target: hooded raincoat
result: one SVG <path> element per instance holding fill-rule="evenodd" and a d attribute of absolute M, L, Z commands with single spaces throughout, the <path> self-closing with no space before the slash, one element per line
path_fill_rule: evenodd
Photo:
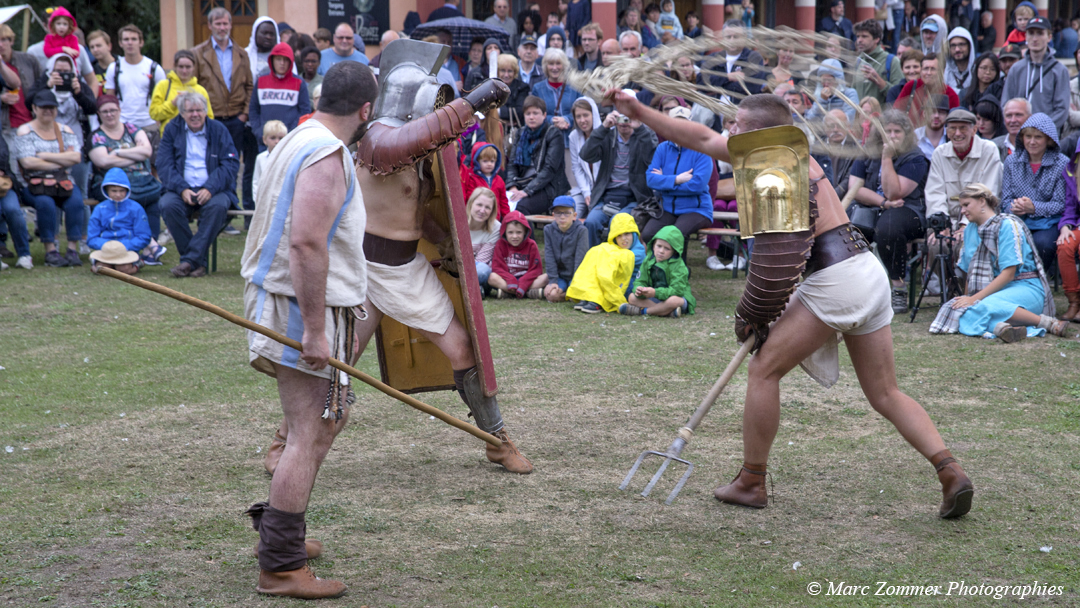
<path fill-rule="evenodd" d="M 633 288 L 650 287 L 656 290 L 655 298 L 663 302 L 674 296 L 681 297 L 687 301 L 689 314 L 693 314 L 697 303 L 691 292 L 689 282 L 689 271 L 682 257 L 685 245 L 682 233 L 674 226 L 666 226 L 659 231 L 649 244 L 649 250 Z M 676 252 L 665 261 L 656 261 L 653 251 L 653 245 L 658 240 L 665 240 Z"/>
<path fill-rule="evenodd" d="M 1037 171 L 1033 171 L 1028 151 L 1021 147 L 1005 161 L 1003 176 L 1001 213 L 1012 213 L 1013 199 L 1027 197 L 1033 201 L 1035 213 L 1020 216 L 1031 232 L 1052 229 L 1056 231 L 1064 209 L 1067 196 L 1065 173 L 1070 159 L 1061 152 L 1057 129 L 1048 116 L 1038 112 L 1026 120 L 1021 130 L 1032 128 L 1037 129 L 1046 135 L 1051 142 L 1044 154 Z"/>
<path fill-rule="evenodd" d="M 182 82 L 174 70 L 169 72 L 165 80 L 158 82 L 155 86 L 149 110 L 151 117 L 161 124 L 159 131 L 163 135 L 165 126 L 169 121 L 179 115 L 179 110 L 172 102 L 181 94 L 187 92 L 194 92 L 199 94 L 207 100 L 207 118 L 214 119 L 214 113 L 206 89 L 199 84 L 197 79 L 194 75 L 186 82 Z"/>
<path fill-rule="evenodd" d="M 675 12 L 674 2 L 671 0 L 666 0 L 660 4 L 662 6 L 670 3 L 672 7 L 671 11 L 662 11 L 657 22 L 657 30 L 661 35 L 665 32 L 672 34 L 677 39 L 682 40 L 684 37 L 684 32 L 680 21 Z"/>
<path fill-rule="evenodd" d="M 639 235 L 638 226 L 630 214 L 618 213 L 612 219 L 607 242 L 598 245 L 590 249 L 578 268 L 567 291 L 567 298 L 574 300 L 597 303 L 607 312 L 616 312 L 621 304 L 626 303 L 625 295 L 631 284 L 635 268 L 635 256 L 633 250 L 620 248 L 615 241 L 616 237 L 627 232 Z"/>
<path fill-rule="evenodd" d="M 148 218 L 142 206 L 127 196 L 120 202 L 112 200 L 105 192 L 105 186 L 120 186 L 127 189 L 129 195 L 131 187 L 125 172 L 119 168 L 112 168 L 106 174 L 102 184 L 101 201 L 94 209 L 90 219 L 87 234 L 87 245 L 94 250 L 100 250 L 108 240 L 120 241 L 128 251 L 139 251 L 148 246 L 151 240 L 151 233 Z"/>
<path fill-rule="evenodd" d="M 948 50 L 945 68 L 943 74 L 945 83 L 956 91 L 961 91 L 970 85 L 975 74 L 974 66 L 976 58 L 976 52 L 974 43 L 970 33 L 966 28 L 956 27 L 949 33 L 946 44 L 954 38 L 962 38 L 968 42 L 969 50 L 966 65 L 958 65 Z"/>
<path fill-rule="evenodd" d="M 492 259 L 492 272 L 505 280 L 510 291 L 515 292 L 518 298 L 523 298 L 535 279 L 543 273 L 542 259 L 537 244 L 532 238 L 532 229 L 526 217 L 521 212 L 511 211 L 503 218 L 500 228 L 500 238 L 495 247 Z M 518 223 L 525 227 L 525 238 L 516 246 L 511 245 L 505 236 L 510 223 Z"/>
<path fill-rule="evenodd" d="M 288 60 L 290 66 L 283 77 L 272 70 L 256 79 L 249 107 L 249 120 L 251 129 L 259 141 L 259 148 L 261 152 L 267 148 L 262 143 L 262 130 L 265 123 L 271 120 L 281 120 L 290 132 L 296 128 L 300 117 L 311 112 L 311 106 L 306 85 L 303 80 L 293 73 L 293 52 L 287 43 L 278 43 L 271 52 L 269 57 L 282 57 Z"/>
<path fill-rule="evenodd" d="M 662 197 L 663 210 L 676 216 L 696 212 L 711 221 L 713 217 L 713 201 L 709 194 L 709 183 L 712 175 L 713 161 L 710 156 L 688 148 L 680 147 L 671 141 L 665 141 L 658 146 L 646 175 L 646 181 L 649 187 Z M 689 170 L 693 171 L 691 179 L 680 184 L 675 184 L 678 175 Z M 657 169 L 661 170 L 660 175 L 653 172 Z"/>
<path fill-rule="evenodd" d="M 502 166 L 502 154 L 498 147 L 490 143 L 479 143 L 474 149 L 471 157 L 466 162 L 462 162 L 460 168 L 460 175 L 464 200 L 468 201 L 474 190 L 479 187 L 490 188 L 495 194 L 497 203 L 496 207 L 497 217 L 501 219 L 509 213 L 510 209 L 504 180 L 498 174 L 498 168 Z M 482 150 L 489 147 L 495 150 L 497 155 L 496 162 L 496 172 L 489 177 L 484 175 L 479 168 L 479 156 Z"/>

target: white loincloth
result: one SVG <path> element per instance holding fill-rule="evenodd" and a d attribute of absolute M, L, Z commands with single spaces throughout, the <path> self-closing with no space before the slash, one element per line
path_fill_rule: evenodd
<path fill-rule="evenodd" d="M 849 258 L 839 263 L 816 272 L 805 278 L 794 294 L 815 317 L 837 332 L 826 343 L 800 364 L 804 371 L 824 387 L 831 387 L 839 378 L 838 344 L 843 334 L 862 335 L 872 333 L 890 324 L 893 317 L 889 279 L 883 267 L 874 255 L 864 253 Z"/>
<path fill-rule="evenodd" d="M 407 326 L 440 335 L 446 332 L 454 317 L 454 307 L 435 271 L 423 254 L 417 253 L 413 260 L 401 266 L 388 266 L 368 260 L 368 300 L 384 314 Z"/>

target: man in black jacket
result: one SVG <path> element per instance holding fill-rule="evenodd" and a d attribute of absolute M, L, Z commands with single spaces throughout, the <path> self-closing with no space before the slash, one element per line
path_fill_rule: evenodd
<path fill-rule="evenodd" d="M 552 125 L 546 113 L 546 104 L 541 98 L 529 95 L 523 104 L 524 126 L 517 131 L 515 143 L 508 153 L 506 186 L 509 201 L 516 204 L 515 210 L 527 215 L 544 214 L 548 212 L 555 197 L 567 193 L 570 189 L 565 170 L 565 147 L 562 131 Z"/>
<path fill-rule="evenodd" d="M 629 212 L 639 204 L 653 197 L 653 193 L 646 183 L 646 175 L 658 143 L 655 133 L 645 125 L 613 111 L 605 119 L 600 128 L 594 129 L 579 153 L 582 160 L 589 163 L 600 162 L 600 168 L 592 190 L 590 210 L 585 221 L 591 248 L 601 242 L 600 236 L 616 212 Z"/>
<path fill-rule="evenodd" d="M 712 75 L 710 79 L 712 86 L 724 89 L 733 104 L 737 105 L 742 98 L 761 92 L 762 84 L 768 76 L 764 72 L 764 61 L 761 54 L 747 46 L 747 31 L 741 20 L 733 20 L 726 21 L 720 35 L 724 49 L 723 53 L 715 54 L 705 59 L 701 67 L 721 73 Z"/>

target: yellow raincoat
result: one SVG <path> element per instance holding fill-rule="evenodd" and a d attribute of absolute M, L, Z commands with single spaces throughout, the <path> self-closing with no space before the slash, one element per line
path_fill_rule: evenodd
<path fill-rule="evenodd" d="M 149 112 L 152 118 L 160 123 L 159 132 L 162 136 L 167 123 L 179 114 L 178 108 L 173 105 L 172 101 L 180 94 L 186 92 L 195 92 L 206 98 L 208 110 L 207 118 L 214 119 L 213 109 L 210 105 L 207 91 L 199 84 L 194 76 L 185 83 L 181 82 L 175 71 L 170 71 L 166 79 L 158 82 L 154 89 Z"/>
<path fill-rule="evenodd" d="M 617 236 L 629 232 L 640 234 L 636 223 L 630 214 L 619 213 L 612 218 L 607 242 L 590 249 L 575 273 L 566 294 L 569 299 L 598 303 L 606 312 L 617 312 L 620 305 L 627 302 L 624 294 L 629 286 L 635 266 L 635 254 L 630 250 L 619 247 L 615 242 Z"/>

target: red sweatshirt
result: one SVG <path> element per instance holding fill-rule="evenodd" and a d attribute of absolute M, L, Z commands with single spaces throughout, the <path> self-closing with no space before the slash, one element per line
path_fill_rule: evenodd
<path fill-rule="evenodd" d="M 511 291 L 516 291 L 517 298 L 522 298 L 535 279 L 543 272 L 542 259 L 537 244 L 531 237 L 532 232 L 528 222 L 523 214 L 517 211 L 511 211 L 503 218 L 500 231 L 501 235 L 493 253 L 492 271 L 504 279 Z M 525 227 L 526 235 L 522 242 L 516 247 L 511 246 L 506 237 L 506 231 L 511 222 L 516 222 Z"/>
<path fill-rule="evenodd" d="M 57 7 L 52 13 L 48 21 L 49 32 L 44 38 L 44 54 L 48 58 L 60 53 L 65 53 L 63 47 L 67 46 L 74 51 L 73 58 L 77 59 L 79 53 L 80 47 L 78 39 L 74 34 L 77 24 L 70 12 L 63 7 Z M 62 38 L 53 33 L 53 21 L 60 17 L 67 18 L 70 22 L 70 26 L 68 34 Z"/>

